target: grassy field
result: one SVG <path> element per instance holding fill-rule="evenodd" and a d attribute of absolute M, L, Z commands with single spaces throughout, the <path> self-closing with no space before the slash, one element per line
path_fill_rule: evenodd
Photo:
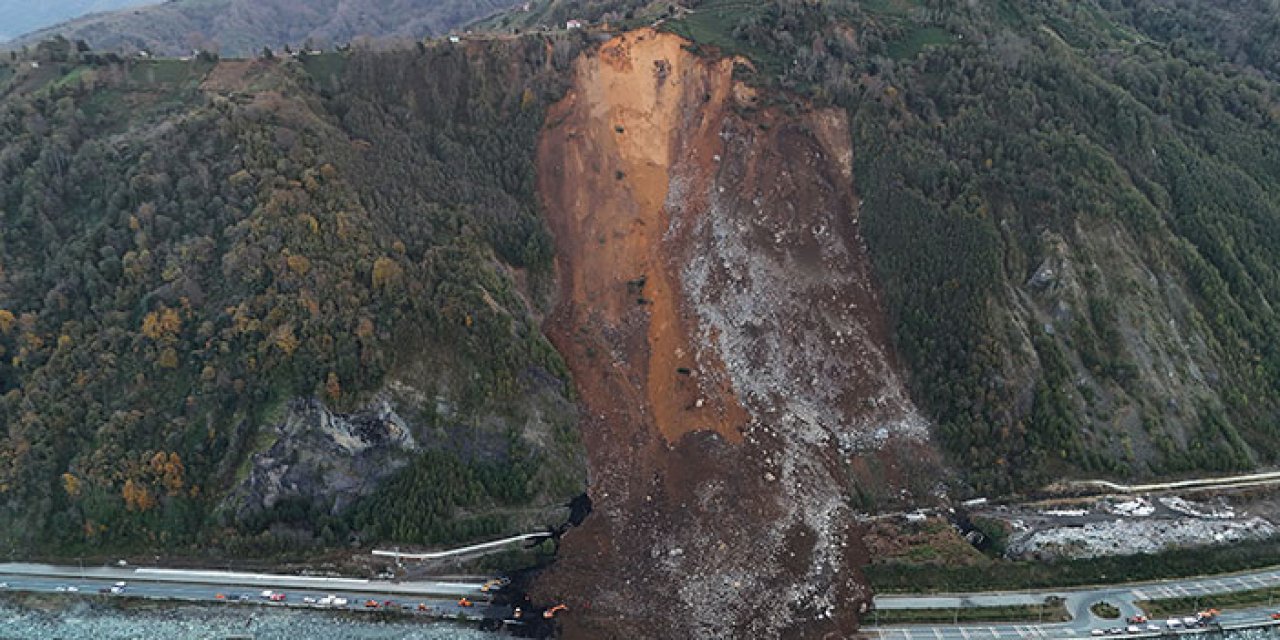
<path fill-rule="evenodd" d="M 751 60 L 769 74 L 776 74 L 781 68 L 782 61 L 763 50 L 750 47 L 744 42 L 734 37 L 734 30 L 740 21 L 753 17 L 761 13 L 763 8 L 760 3 L 741 0 L 714 0 L 701 6 L 693 13 L 682 18 L 664 23 L 665 29 L 699 44 L 715 47 L 729 55 L 743 55 Z"/>
<path fill-rule="evenodd" d="M 1140 601 L 1136 603 L 1149 617 L 1154 618 L 1173 616 L 1183 616 L 1210 608 L 1227 609 L 1242 609 L 1275 605 L 1280 594 L 1280 589 L 1273 588 L 1269 589 L 1260 589 L 1197 597 L 1183 597 Z"/>
<path fill-rule="evenodd" d="M 1043 605 L 1027 605 L 949 609 L 909 609 L 879 610 L 869 616 L 866 621 L 879 625 L 979 622 L 1047 622 L 1068 621 L 1070 617 L 1061 600 L 1051 599 Z"/>
<path fill-rule="evenodd" d="M 1235 572 L 1280 565 L 1280 539 L 1263 541 L 1237 544 L 1229 547 L 1175 550 L 1158 554 L 1116 557 L 1048 563 L 1016 562 L 1001 560 L 966 566 L 945 566 L 934 563 L 914 563 L 896 562 L 869 565 L 864 571 L 877 593 L 908 593 L 953 592 L 1060 587 L 1122 583 Z"/>
<path fill-rule="evenodd" d="M 347 63 L 347 55 L 339 53 L 324 53 L 319 55 L 308 55 L 303 62 L 303 67 L 322 87 L 332 90 L 339 90 L 340 82 L 344 76 Z"/>
<path fill-rule="evenodd" d="M 920 27 L 911 31 L 903 38 L 889 44 L 888 51 L 892 58 L 899 60 L 914 58 L 927 47 L 948 44 L 954 41 L 954 36 L 942 28 L 934 27 Z"/>

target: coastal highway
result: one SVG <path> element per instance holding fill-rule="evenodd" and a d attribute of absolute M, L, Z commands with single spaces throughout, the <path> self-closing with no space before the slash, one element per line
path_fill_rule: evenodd
<path fill-rule="evenodd" d="M 1051 590 L 925 595 L 886 595 L 874 597 L 877 610 L 906 609 L 946 609 L 1038 604 L 1050 597 L 1062 598 L 1073 620 L 1063 623 L 966 623 L 947 625 L 915 625 L 872 627 L 876 614 L 867 616 L 865 630 L 887 640 L 976 640 L 1026 638 L 1088 638 L 1095 629 L 1112 629 L 1126 626 L 1122 619 L 1140 612 L 1135 603 L 1144 600 L 1202 596 L 1220 593 L 1277 588 L 1276 606 L 1225 612 L 1218 621 L 1225 626 L 1270 623 L 1270 614 L 1280 608 L 1280 569 L 1272 568 L 1242 573 L 1151 582 Z M 1097 618 L 1090 611 L 1090 605 L 1104 601 L 1119 607 L 1121 620 Z M 1188 610 L 1182 615 L 1194 615 L 1195 611 Z M 1163 627 L 1163 620 L 1153 621 Z"/>
<path fill-rule="evenodd" d="M 0 591 L 60 593 L 78 597 L 93 598 L 133 597 L 223 603 L 233 606 L 249 603 L 273 606 L 309 607 L 304 598 L 320 599 L 330 595 L 348 599 L 346 607 L 325 607 L 355 611 L 385 610 L 385 601 L 393 601 L 398 608 L 416 615 L 501 619 L 511 617 L 511 607 L 493 605 L 477 583 L 423 581 L 395 583 L 386 581 L 210 571 L 194 571 L 140 568 L 92 567 L 85 568 L 27 564 L 0 564 Z M 260 595 L 265 590 L 286 593 L 284 602 L 271 602 Z M 122 594 L 100 593 L 118 582 L 127 584 Z M 472 607 L 460 607 L 457 599 L 464 596 L 475 603 Z M 365 607 L 368 600 L 378 601 L 377 609 Z M 419 603 L 427 609 L 419 610 Z"/>

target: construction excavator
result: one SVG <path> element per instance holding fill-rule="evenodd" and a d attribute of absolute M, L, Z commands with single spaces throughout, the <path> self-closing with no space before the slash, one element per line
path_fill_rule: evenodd
<path fill-rule="evenodd" d="M 562 603 L 554 606 L 544 611 L 543 614 L 544 619 L 553 619 L 559 612 L 568 610 L 568 606 Z"/>

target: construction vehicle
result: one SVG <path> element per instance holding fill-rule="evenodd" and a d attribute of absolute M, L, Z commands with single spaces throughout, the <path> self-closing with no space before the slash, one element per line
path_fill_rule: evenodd
<path fill-rule="evenodd" d="M 568 611 L 568 606 L 562 603 L 554 606 L 544 611 L 543 614 L 544 619 L 551 619 L 555 617 L 555 615 L 561 611 Z"/>
<path fill-rule="evenodd" d="M 459 599 L 457 606 L 467 608 L 474 606 L 472 601 L 471 601 L 465 597 Z"/>

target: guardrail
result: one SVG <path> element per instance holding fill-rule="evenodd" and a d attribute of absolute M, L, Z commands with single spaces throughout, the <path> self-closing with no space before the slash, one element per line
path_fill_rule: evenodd
<path fill-rule="evenodd" d="M 542 532 L 521 535 L 494 541 L 447 550 L 435 552 L 412 553 L 402 552 L 398 550 L 373 550 L 372 554 L 376 556 L 415 560 L 432 560 L 482 551 L 507 545 L 534 539 L 551 538 L 551 533 Z"/>

